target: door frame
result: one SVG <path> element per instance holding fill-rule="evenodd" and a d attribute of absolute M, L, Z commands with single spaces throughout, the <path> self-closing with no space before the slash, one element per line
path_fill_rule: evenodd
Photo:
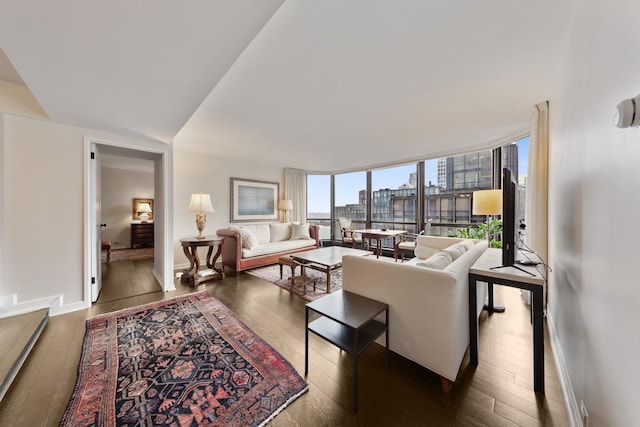
<path fill-rule="evenodd" d="M 108 149 L 123 150 L 124 154 L 128 150 L 147 153 L 154 155 L 154 192 L 157 200 L 154 204 L 154 223 L 156 223 L 154 238 L 154 264 L 153 273 L 164 292 L 176 289 L 173 280 L 173 266 L 174 262 L 173 243 L 173 204 L 172 179 L 173 172 L 172 157 L 172 145 L 156 142 L 140 143 L 111 141 L 90 137 L 84 137 L 83 151 L 84 171 L 84 288 L 83 300 L 85 307 L 91 307 L 91 282 L 94 269 L 92 256 L 93 232 L 97 226 L 95 215 L 95 204 L 94 197 L 96 189 L 95 176 L 92 171 L 96 163 L 91 161 L 91 146 L 95 144 Z"/>

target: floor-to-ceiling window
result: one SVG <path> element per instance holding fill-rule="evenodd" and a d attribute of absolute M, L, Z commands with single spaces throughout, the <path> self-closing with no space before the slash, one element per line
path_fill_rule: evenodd
<path fill-rule="evenodd" d="M 326 174 L 321 175 L 307 174 L 307 223 L 320 226 L 320 239 L 324 241 L 331 240 L 331 176 Z"/>
<path fill-rule="evenodd" d="M 336 221 L 341 218 L 345 218 L 350 221 L 352 228 L 365 228 L 367 221 L 366 217 L 367 197 L 367 175 L 366 171 L 355 172 L 334 175 L 334 217 Z M 336 226 L 335 240 L 340 240 L 340 227 Z"/>
<path fill-rule="evenodd" d="M 417 207 L 416 199 L 418 186 L 417 179 L 417 168 L 416 164 L 399 166 L 373 170 L 371 174 L 372 187 L 371 204 L 371 228 L 386 228 L 416 232 Z"/>
<path fill-rule="evenodd" d="M 333 175 L 333 207 L 331 203 L 331 175 L 308 175 L 308 221 L 325 227 L 322 236 L 327 236 L 329 225 L 333 221 L 334 229 L 333 240 L 341 240 L 338 218 L 347 219 L 355 229 L 364 227 L 399 229 L 417 233 L 424 224 L 431 223 L 429 234 L 441 236 L 457 236 L 459 230 L 487 221 L 483 215 L 473 215 L 473 191 L 499 187 L 499 175 L 503 167 L 508 167 L 518 179 L 522 201 L 520 217 L 524 217 L 524 198 L 526 194 L 526 174 L 529 136 L 492 150 L 484 150 L 410 164 Z"/>

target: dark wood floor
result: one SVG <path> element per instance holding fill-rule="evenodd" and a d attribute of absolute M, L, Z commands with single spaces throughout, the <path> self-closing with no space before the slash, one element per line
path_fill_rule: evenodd
<path fill-rule="evenodd" d="M 318 337 L 310 335 L 309 391 L 296 400 L 271 422 L 272 426 L 515 426 L 564 426 L 568 424 L 548 337 L 545 331 L 546 395 L 533 393 L 531 330 L 527 308 L 515 289 L 496 287 L 496 297 L 508 306 L 505 314 L 482 315 L 480 327 L 480 366 L 468 367 L 468 354 L 464 359 L 458 379 L 450 393 L 446 394 L 441 390 L 438 376 L 399 356 L 391 357 L 391 372 L 384 370 L 384 349 L 376 345 L 364 352 L 360 359 L 360 411 L 356 416 L 351 413 L 352 364 L 351 357 Z M 192 288 L 176 283 L 177 290 L 169 293 L 156 292 L 98 303 L 89 309 L 51 318 L 34 349 L 0 405 L 0 426 L 57 426 L 73 389 L 84 330 L 84 321 L 95 315 L 205 289 L 225 304 L 243 321 L 286 357 L 301 374 L 304 370 L 304 301 L 282 289 L 243 272 L 238 275 L 230 274 L 224 281 L 212 282 Z M 133 268 L 125 263 L 111 264 L 104 286 L 115 276 L 120 289 L 126 288 L 127 275 L 118 271 Z"/>

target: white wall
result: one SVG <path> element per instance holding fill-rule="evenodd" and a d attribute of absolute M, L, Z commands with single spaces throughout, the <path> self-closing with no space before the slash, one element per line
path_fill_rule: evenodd
<path fill-rule="evenodd" d="M 40 307 L 48 305 L 57 298 L 57 306 L 52 308 L 52 314 L 79 307 L 84 299 L 84 153 L 84 137 L 92 137 L 100 140 L 121 142 L 144 148 L 168 147 L 164 144 L 152 141 L 143 141 L 4 113 L 4 125 L 1 139 L 3 143 L 2 172 L 3 191 L 0 207 L 1 231 L 0 250 L 2 270 L 0 270 L 0 312 L 15 312 L 30 307 Z"/>
<path fill-rule="evenodd" d="M 128 170 L 112 167 L 102 167 L 102 180 L 101 204 L 102 222 L 108 224 L 102 231 L 102 239 L 111 241 L 114 249 L 130 248 L 131 224 L 133 217 L 133 198 L 147 198 L 154 199 L 154 174 L 150 172 Z"/>
<path fill-rule="evenodd" d="M 207 221 L 204 235 L 214 235 L 216 230 L 230 225 L 230 178 L 235 177 L 275 182 L 279 182 L 281 194 L 283 189 L 283 169 L 263 164 L 254 164 L 198 153 L 181 150 L 178 146 L 174 146 L 173 156 L 174 176 L 174 262 L 177 268 L 183 268 L 187 266 L 188 262 L 179 243 L 179 238 L 194 237 L 198 234 L 195 222 L 195 213 L 187 211 L 192 193 L 210 193 L 215 213 L 207 214 Z M 204 249 L 200 259 L 203 260 L 206 253 Z"/>
<path fill-rule="evenodd" d="M 638 31 L 640 4 L 637 0 L 614 0 L 610 1 L 580 0 L 577 4 L 563 71 L 563 82 L 557 97 L 550 102 L 550 259 L 553 270 L 549 287 L 550 316 L 559 340 L 577 402 L 584 400 L 589 414 L 589 426 L 623 426 L 638 425 L 637 405 L 639 396 L 640 366 L 637 360 L 640 350 L 639 311 L 640 291 L 637 232 L 640 206 L 640 129 L 619 129 L 613 126 L 612 117 L 618 101 L 640 94 L 640 38 Z"/>

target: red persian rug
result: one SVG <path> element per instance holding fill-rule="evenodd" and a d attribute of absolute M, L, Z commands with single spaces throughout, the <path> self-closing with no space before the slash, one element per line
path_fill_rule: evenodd
<path fill-rule="evenodd" d="M 201 292 L 98 316 L 88 320 L 75 388 L 61 423 L 65 426 L 219 426 L 263 426 L 285 407 L 308 389 L 308 385 L 286 359 L 245 325 L 224 305 L 206 292 Z"/>

